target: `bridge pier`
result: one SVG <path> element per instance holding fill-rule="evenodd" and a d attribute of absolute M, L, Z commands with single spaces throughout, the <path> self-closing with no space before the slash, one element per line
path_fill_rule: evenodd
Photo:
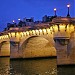
<path fill-rule="evenodd" d="M 19 42 L 11 41 L 10 42 L 10 58 L 20 58 L 19 53 Z"/>
<path fill-rule="evenodd" d="M 55 43 L 55 47 L 57 51 L 57 63 L 58 65 L 65 64 L 75 64 L 75 32 L 74 32 L 70 34 L 72 35 L 71 36 L 67 38 L 68 37 L 55 37 L 54 39 Z"/>
<path fill-rule="evenodd" d="M 58 37 L 58 38 L 53 39 L 55 40 L 55 47 L 57 51 L 57 64 L 60 64 L 58 65 L 63 64 L 69 64 L 70 62 L 69 53 L 67 47 L 69 42 L 69 38 L 65 38 L 61 37 L 63 38 Z"/>
<path fill-rule="evenodd" d="M 75 31 L 71 33 L 70 42 L 70 60 L 74 65 L 75 63 Z"/>

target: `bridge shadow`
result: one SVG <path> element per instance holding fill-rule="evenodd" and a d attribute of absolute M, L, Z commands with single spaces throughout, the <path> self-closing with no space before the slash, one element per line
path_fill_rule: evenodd
<path fill-rule="evenodd" d="M 25 59 L 21 60 L 23 59 L 19 60 L 21 59 L 17 60 L 12 60 L 10 61 L 11 67 L 10 73 L 13 75 L 17 74 L 20 75 L 18 74 L 23 75 L 57 75 L 57 69 L 56 58 L 45 58 L 47 59 L 43 58 L 41 59 L 30 59 L 32 60 L 28 59 Z"/>

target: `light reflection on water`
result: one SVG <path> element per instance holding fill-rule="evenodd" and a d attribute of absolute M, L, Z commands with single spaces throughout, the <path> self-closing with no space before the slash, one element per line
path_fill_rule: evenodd
<path fill-rule="evenodd" d="M 63 66 L 57 67 L 56 60 L 55 58 L 51 59 L 52 58 L 44 59 L 40 59 L 34 60 L 36 59 L 32 60 L 11 60 L 11 62 L 9 57 L 4 57 L 6 58 L 0 58 L 0 75 L 75 75 L 75 66 Z"/>
<path fill-rule="evenodd" d="M 8 57 L 6 58 L 2 57 L 4 58 L 0 58 L 0 75 L 10 75 L 10 58 Z"/>
<path fill-rule="evenodd" d="M 10 70 L 12 75 L 16 74 L 17 75 L 57 75 L 57 68 L 56 63 L 56 59 L 39 59 L 35 60 L 12 60 L 11 63 L 11 70 Z"/>
<path fill-rule="evenodd" d="M 65 66 L 59 66 L 57 69 L 58 71 L 57 75 L 75 75 L 75 65 L 67 65 Z"/>

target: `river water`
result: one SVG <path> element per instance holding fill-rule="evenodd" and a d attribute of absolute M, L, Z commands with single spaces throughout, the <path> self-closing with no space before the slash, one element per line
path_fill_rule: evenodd
<path fill-rule="evenodd" d="M 63 66 L 57 67 L 56 60 L 57 62 L 56 58 L 48 58 L 38 59 L 34 59 L 20 60 L 10 60 L 10 58 L 8 57 L 2 57 L 4 58 L 0 58 L 0 75 L 75 75 L 75 66 Z"/>
<path fill-rule="evenodd" d="M 4 58 L 0 58 L 0 75 L 10 75 L 10 58 L 8 57 L 6 58 L 2 57 Z"/>

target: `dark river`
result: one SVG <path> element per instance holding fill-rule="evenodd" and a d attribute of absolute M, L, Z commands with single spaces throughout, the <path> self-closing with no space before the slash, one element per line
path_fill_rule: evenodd
<path fill-rule="evenodd" d="M 6 58 L 2 57 L 4 58 L 0 58 L 0 75 L 10 75 L 10 58 L 8 57 Z"/>
<path fill-rule="evenodd" d="M 0 75 L 75 75 L 75 66 L 63 66 L 57 67 L 56 60 L 56 58 L 50 58 L 38 59 L 34 59 L 30 60 L 32 59 L 24 60 L 10 60 L 10 58 L 8 57 L 5 58 L 5 57 L 1 58 L 0 59 Z"/>

